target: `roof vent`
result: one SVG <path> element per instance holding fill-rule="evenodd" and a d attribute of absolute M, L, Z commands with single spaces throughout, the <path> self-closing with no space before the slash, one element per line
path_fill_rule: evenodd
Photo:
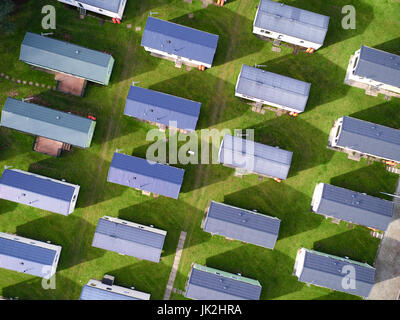
<path fill-rule="evenodd" d="M 105 274 L 101 282 L 106 285 L 113 286 L 115 278 L 114 276 L 109 275 Z"/>
<path fill-rule="evenodd" d="M 224 286 L 223 289 L 226 290 L 228 289 L 227 286 Z"/>
<path fill-rule="evenodd" d="M 79 54 L 81 52 L 79 50 L 75 50 L 75 54 Z"/>
<path fill-rule="evenodd" d="M 247 219 L 243 219 L 242 222 L 245 223 L 247 222 Z"/>
<path fill-rule="evenodd" d="M 60 118 L 60 116 L 56 116 L 56 119 L 59 120 Z"/>

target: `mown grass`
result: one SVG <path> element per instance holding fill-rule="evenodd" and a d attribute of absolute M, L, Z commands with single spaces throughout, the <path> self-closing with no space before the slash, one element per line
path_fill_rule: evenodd
<path fill-rule="evenodd" d="M 81 189 L 76 210 L 69 218 L 0 200 L 0 231 L 13 233 L 39 240 L 49 240 L 63 247 L 57 275 L 57 290 L 42 290 L 41 279 L 0 269 L 0 295 L 25 299 L 78 299 L 83 284 L 91 278 L 99 279 L 106 273 L 115 275 L 117 284 L 129 286 L 152 294 L 152 299 L 162 299 L 172 265 L 180 231 L 188 232 L 175 287 L 183 290 L 192 261 L 259 280 L 263 287 L 261 299 L 353 299 L 357 297 L 299 283 L 292 273 L 297 249 L 303 246 L 373 264 L 379 242 L 363 227 L 350 228 L 345 222 L 336 225 L 309 211 L 312 194 L 316 183 L 325 182 L 380 196 L 380 192 L 394 192 L 397 176 L 386 172 L 383 165 L 349 161 L 344 154 L 326 149 L 329 130 L 334 120 L 344 114 L 398 128 L 400 124 L 398 101 L 366 96 L 363 91 L 342 84 L 349 56 L 363 44 L 394 52 L 400 52 L 399 26 L 400 10 L 397 1 L 292 0 L 282 2 L 331 16 L 331 20 L 325 46 L 313 55 L 293 54 L 285 47 L 279 55 L 271 51 L 271 43 L 264 42 L 252 35 L 251 28 L 258 0 L 231 1 L 223 8 L 212 6 L 202 10 L 201 2 L 196 0 L 190 5 L 180 0 L 129 0 L 122 26 L 106 23 L 101 27 L 99 20 L 90 17 L 80 21 L 77 11 L 67 9 L 54 1 L 57 11 L 57 27 L 53 36 L 97 50 L 111 52 L 116 61 L 109 87 L 89 84 L 84 98 L 72 97 L 45 89 L 21 85 L 2 79 L 0 83 L 0 106 L 11 93 L 20 99 L 34 94 L 54 109 L 96 114 L 98 121 L 92 147 L 87 150 L 75 149 L 57 160 L 31 151 L 33 137 L 0 127 L 0 167 L 7 165 L 79 184 Z M 198 128 L 255 129 L 255 139 L 266 144 L 276 145 L 295 152 L 289 178 L 281 185 L 269 180 L 259 181 L 256 176 L 247 176 L 242 179 L 233 177 L 233 170 L 217 165 L 186 165 L 185 180 L 179 200 L 146 197 L 134 190 L 105 182 L 113 152 L 118 148 L 125 153 L 143 157 L 150 142 L 146 140 L 147 131 L 153 127 L 123 116 L 124 103 L 131 81 L 141 81 L 138 85 L 203 102 Z M 144 26 L 150 11 L 158 12 L 157 17 L 194 27 L 220 35 L 214 68 L 203 72 L 174 68 L 173 63 L 151 57 L 140 46 L 142 31 L 136 33 L 135 26 Z M 234 86 L 243 63 L 267 65 L 266 69 L 312 83 L 311 96 L 305 113 L 294 119 L 287 116 L 277 117 L 271 112 L 261 115 L 251 112 L 250 107 L 234 97 Z M 199 227 L 208 200 L 215 200 L 279 217 L 282 221 L 279 238 L 274 251 L 205 234 Z M 145 224 L 151 224 L 168 232 L 161 262 L 156 264 L 90 247 L 98 217 L 108 215 Z M 18 29 L 13 36 L 0 35 L 0 71 L 18 79 L 54 85 L 51 75 L 34 70 L 18 60 L 20 46 L 26 31 L 41 33 L 41 7 L 49 1 L 31 0 L 22 6 L 13 17 Z M 351 3 L 357 8 L 357 30 L 343 30 L 340 25 L 342 6 Z M 180 299 L 181 295 L 173 294 L 171 298 Z M 193 11 L 194 19 L 186 17 Z M 125 28 L 130 22 L 132 29 Z"/>

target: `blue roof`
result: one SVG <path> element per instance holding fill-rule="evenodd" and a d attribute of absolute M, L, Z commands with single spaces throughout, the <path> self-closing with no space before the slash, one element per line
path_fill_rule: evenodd
<path fill-rule="evenodd" d="M 17 240 L 6 238 L 0 233 L 0 268 L 3 268 L 29 274 L 46 278 L 49 278 L 51 268 L 56 258 L 57 251 L 38 246 L 39 245 L 25 243 Z M 17 239 L 20 237 L 16 236 Z"/>
<path fill-rule="evenodd" d="M 323 184 L 323 190 L 321 199 L 318 208 L 314 209 L 317 213 L 337 218 L 365 226 L 385 231 L 392 220 L 394 209 L 394 203 L 389 201 L 350 190 L 327 184 Z"/>
<path fill-rule="evenodd" d="M 142 46 L 147 47 L 197 61 L 212 65 L 219 37 L 218 35 L 209 33 L 152 17 L 148 17 L 144 31 L 141 43 Z"/>
<path fill-rule="evenodd" d="M 259 9 L 254 22 L 254 26 L 264 29 L 287 35 L 315 43 L 319 44 L 323 44 L 327 31 L 330 17 L 297 8 L 273 1 L 267 0 L 261 0 L 260 2 Z"/>
<path fill-rule="evenodd" d="M 79 2 L 93 6 L 99 8 L 116 13 L 118 13 L 120 6 L 122 0 L 79 0 Z"/>
<path fill-rule="evenodd" d="M 102 52 L 89 49 L 73 44 L 32 33 L 27 32 L 21 46 L 20 56 L 20 60 L 32 65 L 47 69 L 72 75 L 91 81 L 106 85 L 108 85 L 114 62 L 113 56 Z"/>
<path fill-rule="evenodd" d="M 96 229 L 93 241 L 92 246 L 119 253 L 155 262 L 159 262 L 166 235 L 158 232 L 154 232 L 143 228 L 139 225 L 133 226 L 124 221 L 117 222 L 109 220 L 105 217 L 99 219 Z"/>
<path fill-rule="evenodd" d="M 288 175 L 292 159 L 293 153 L 279 148 L 266 145 L 249 140 L 243 139 L 239 137 L 234 137 L 230 135 L 225 135 L 221 144 L 219 155 L 219 162 L 223 164 L 242 169 L 246 171 L 282 179 L 286 179 Z"/>
<path fill-rule="evenodd" d="M 304 112 L 308 100 L 311 84 L 306 82 L 284 76 L 246 65 L 242 65 L 242 69 L 239 75 L 236 88 L 236 92 L 245 95 L 291 108 L 299 112 Z"/>
<path fill-rule="evenodd" d="M 337 146 L 350 149 L 355 150 L 361 153 L 368 154 L 389 160 L 400 162 L 400 130 L 365 121 L 350 117 L 344 116 L 343 119 L 342 128 L 337 141 Z"/>
<path fill-rule="evenodd" d="M 44 107 L 31 103 L 25 102 L 8 97 L 2 111 L 0 125 L 9 128 L 37 136 L 39 136 L 59 141 L 83 148 L 90 147 L 94 132 L 96 122 L 90 119 L 59 111 Z"/>
<path fill-rule="evenodd" d="M 177 122 L 177 128 L 193 131 L 195 131 L 200 112 L 201 103 L 182 98 L 156 91 L 135 86 L 131 86 L 126 102 L 124 114 L 129 116 L 148 121 L 169 125 L 171 121 Z"/>
<path fill-rule="evenodd" d="M 262 287 L 257 281 L 238 276 L 214 269 L 202 267 L 202 266 L 195 265 L 192 269 L 186 290 L 185 297 L 198 300 L 259 300 L 260 298 Z"/>
<path fill-rule="evenodd" d="M 0 180 L 0 198 L 11 201 L 31 206 L 45 210 L 62 214 L 67 215 L 69 214 L 71 203 L 74 199 L 73 198 L 76 188 L 71 185 L 67 185 L 61 182 L 57 182 L 43 176 L 35 175 L 18 170 L 13 170 L 5 169 Z"/>
<path fill-rule="evenodd" d="M 260 214 L 247 210 L 212 201 L 208 211 L 204 226 L 204 231 L 214 234 L 222 235 L 226 237 L 250 243 L 267 248 L 273 249 L 277 240 L 280 226 L 280 219 Z"/>
<path fill-rule="evenodd" d="M 118 153 L 115 152 L 111 163 L 107 180 L 109 182 L 115 183 L 134 188 L 177 199 L 179 196 L 180 189 L 183 181 L 184 170 L 163 164 L 152 162 L 145 159 Z"/>
<path fill-rule="evenodd" d="M 121 294 L 114 292 L 109 291 L 98 288 L 88 285 L 84 285 L 82 289 L 81 294 L 79 299 L 82 300 L 138 300 L 140 299 L 130 296 Z"/>
<path fill-rule="evenodd" d="M 367 297 L 375 282 L 375 268 L 371 267 L 371 266 L 347 259 L 342 258 L 310 250 L 306 250 L 304 265 L 304 268 L 299 278 L 299 281 L 308 283 L 363 297 Z M 342 268 L 345 266 L 350 266 L 354 268 L 355 272 L 355 289 L 351 288 L 345 289 L 342 284 L 345 277 L 349 272 Z"/>
<path fill-rule="evenodd" d="M 376 49 L 365 46 L 362 46 L 361 48 L 359 60 L 355 69 L 354 74 L 358 76 L 363 77 L 370 79 L 400 88 L 400 56 L 390 53 Z"/>

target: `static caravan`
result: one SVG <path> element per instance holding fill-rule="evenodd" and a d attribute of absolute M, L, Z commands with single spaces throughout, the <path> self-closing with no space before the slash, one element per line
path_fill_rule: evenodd
<path fill-rule="evenodd" d="M 105 275 L 102 281 L 91 279 L 89 281 L 86 285 L 83 286 L 79 300 L 150 300 L 150 294 L 138 291 L 133 288 L 127 288 L 120 286 L 114 284 L 114 277 L 107 275 Z"/>
<path fill-rule="evenodd" d="M 183 64 L 199 68 L 201 70 L 205 70 L 206 67 L 211 69 L 218 42 L 219 36 L 217 35 L 195 29 L 159 19 L 150 16 L 147 20 L 141 43 L 145 50 L 149 52 L 154 56 L 175 62 L 176 67 L 180 68 Z"/>
<path fill-rule="evenodd" d="M 262 214 L 252 211 L 243 209 L 218 202 L 212 201 L 210 205 L 206 210 L 206 214 L 204 218 L 201 226 L 204 231 L 209 233 L 223 236 L 229 239 L 237 240 L 266 248 L 273 249 L 278 237 L 280 225 L 280 219 Z"/>
<path fill-rule="evenodd" d="M 163 129 L 170 127 L 180 129 L 185 132 L 190 132 L 195 131 L 200 112 L 201 103 L 164 93 L 131 85 L 126 102 L 124 114 L 156 125 Z"/>
<path fill-rule="evenodd" d="M 55 79 L 58 83 L 57 87 L 59 91 L 79 96 L 83 96 L 87 81 L 93 82 L 108 86 L 114 64 L 114 58 L 110 55 L 106 53 L 89 49 L 63 41 L 54 39 L 34 33 L 27 32 L 21 46 L 20 55 L 19 59 L 24 62 L 36 68 L 45 70 L 55 74 Z"/>
<path fill-rule="evenodd" d="M 346 76 L 345 83 L 346 83 L 352 86 L 360 87 L 360 85 L 370 86 L 378 92 L 383 90 L 396 93 L 400 95 L 400 56 L 380 50 L 365 46 L 363 46 L 351 56 Z"/>
<path fill-rule="evenodd" d="M 110 167 L 107 180 L 109 182 L 114 183 L 141 190 L 147 195 L 151 193 L 168 197 L 178 199 L 180 190 L 183 182 L 184 173 L 184 169 L 176 168 L 171 166 L 150 161 L 145 159 L 144 159 L 115 152 Z"/>
<path fill-rule="evenodd" d="M 35 136 L 34 150 L 43 153 L 54 156 L 59 156 L 63 150 L 70 150 L 71 146 L 75 146 L 81 148 L 89 148 L 93 137 L 96 124 L 95 120 L 52 109 L 8 97 L 2 110 L 0 126 L 12 129 Z"/>
<path fill-rule="evenodd" d="M 324 183 L 318 183 L 315 188 L 312 200 L 311 209 L 315 213 L 334 218 L 365 226 L 374 229 L 385 231 L 392 220 L 394 211 L 394 202 L 367 195 L 367 194 L 358 192 Z"/>
<path fill-rule="evenodd" d="M 294 7 L 281 3 L 269 0 L 261 0 L 257 10 L 256 16 L 253 25 L 253 33 L 260 36 L 270 38 L 289 43 L 299 46 L 316 50 L 320 48 L 323 44 L 328 30 L 328 26 L 330 18 L 326 16 Z"/>
<path fill-rule="evenodd" d="M 343 258 L 311 250 L 304 248 L 298 250 L 295 262 L 293 275 L 297 277 L 300 282 L 310 284 L 367 298 L 375 282 L 375 269 L 367 264 L 351 260 L 347 258 Z"/>
<path fill-rule="evenodd" d="M 3 268 L 44 278 L 49 279 L 55 274 L 60 256 L 62 247 L 60 246 L 14 235 L 0 232 L 0 268 Z"/>
<path fill-rule="evenodd" d="M 67 216 L 73 212 L 75 208 L 79 192 L 81 186 L 62 181 L 56 180 L 51 178 L 20 170 L 14 169 L 5 169 L 0 180 L 0 199 L 2 199 L 18 203 Z"/>
<path fill-rule="evenodd" d="M 248 140 L 229 135 L 225 135 L 221 144 L 218 157 L 218 162 L 226 166 L 231 167 L 236 169 L 238 174 L 257 174 L 269 178 L 273 178 L 278 181 L 287 179 L 291 164 L 293 153 L 289 151 Z"/>
<path fill-rule="evenodd" d="M 100 14 L 113 18 L 117 19 L 122 20 L 123 15 L 127 0 L 57 0 L 60 2 L 73 6 L 77 7 L 81 12 L 85 13 L 85 10 L 91 11 Z"/>
<path fill-rule="evenodd" d="M 204 266 L 196 264 L 194 264 L 191 270 L 186 284 L 185 297 L 197 300 L 259 300 L 261 295 L 262 287 L 260 283 L 256 280 L 244 277 L 238 274 L 234 274 Z"/>
<path fill-rule="evenodd" d="M 116 218 L 105 216 L 98 220 L 98 222 L 92 244 L 92 246 L 98 248 L 119 253 L 119 254 L 126 255 L 158 263 L 160 259 L 167 232 L 153 227 L 154 226 L 147 226 Z"/>
<path fill-rule="evenodd" d="M 299 113 L 304 112 L 309 96 L 311 84 L 309 83 L 256 68 L 246 65 L 242 65 L 241 71 L 238 77 L 235 89 L 235 96 L 261 104 L 267 105 L 292 112 Z"/>
<path fill-rule="evenodd" d="M 385 161 L 389 164 L 393 163 L 395 164 L 400 163 L 400 130 L 346 116 L 345 116 L 338 119 L 334 124 L 331 130 L 329 138 L 328 147 L 340 151 L 348 153 L 353 153 L 361 157 L 369 157 L 379 161 Z"/>

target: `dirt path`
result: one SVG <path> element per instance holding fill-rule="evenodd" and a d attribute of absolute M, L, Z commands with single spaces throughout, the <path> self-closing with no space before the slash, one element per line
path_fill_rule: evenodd
<path fill-rule="evenodd" d="M 385 233 L 380 245 L 374 265 L 376 269 L 375 282 L 368 299 L 373 300 L 395 300 L 399 299 L 400 291 L 400 199 L 396 198 L 394 199 L 395 205 L 395 210 L 393 220 Z M 396 194 L 400 196 L 400 177 L 397 185 Z"/>

